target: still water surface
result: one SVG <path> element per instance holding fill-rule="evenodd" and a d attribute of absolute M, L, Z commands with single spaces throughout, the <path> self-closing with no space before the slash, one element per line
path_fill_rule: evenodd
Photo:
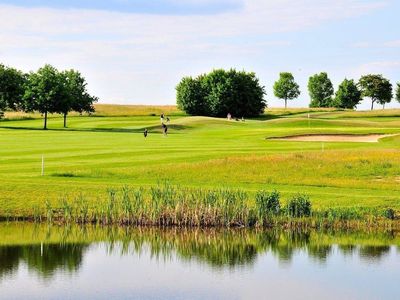
<path fill-rule="evenodd" d="M 346 232 L 225 230 L 178 230 L 78 227 L 51 227 L 44 225 L 37 226 L 30 224 L 0 224 L 0 299 L 219 299 L 399 299 L 400 289 L 400 234 L 393 232 Z"/>

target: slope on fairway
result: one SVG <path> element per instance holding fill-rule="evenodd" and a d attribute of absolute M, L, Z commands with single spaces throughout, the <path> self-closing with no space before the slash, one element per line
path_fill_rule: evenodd
<path fill-rule="evenodd" d="M 362 113 L 362 117 L 356 117 L 348 112 L 325 112 L 311 113 L 313 117 L 308 118 L 308 111 L 290 114 L 275 112 L 254 120 L 236 121 L 204 117 L 188 117 L 178 113 L 171 117 L 168 137 L 162 136 L 159 117 L 149 115 L 109 116 L 102 110 L 102 117 L 70 116 L 67 129 L 62 128 L 62 117 L 52 116 L 49 120 L 49 131 L 40 130 L 43 121 L 36 116 L 32 118 L 0 121 L 0 181 L 0 212 L 15 210 L 25 211 L 48 200 L 56 203 L 65 195 L 72 198 L 81 193 L 94 201 L 105 200 L 109 187 L 154 185 L 163 180 L 185 186 L 241 188 L 251 192 L 261 189 L 281 191 L 284 199 L 297 192 L 308 193 L 316 207 L 344 206 L 391 207 L 400 208 L 400 136 L 393 136 L 382 139 L 377 143 L 326 142 L 322 147 L 321 142 L 283 141 L 265 139 L 271 137 L 305 134 L 400 134 L 400 119 L 394 116 L 390 121 L 374 112 L 372 119 L 367 113 Z M 45 176 L 41 176 L 41 164 L 42 154 L 45 160 Z M 142 133 L 144 128 L 149 128 L 149 136 L 145 140 Z"/>

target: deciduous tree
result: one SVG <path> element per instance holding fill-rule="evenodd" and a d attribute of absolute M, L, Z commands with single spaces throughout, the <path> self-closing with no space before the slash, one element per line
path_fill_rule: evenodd
<path fill-rule="evenodd" d="M 17 109 L 21 109 L 22 104 L 22 100 L 24 92 L 24 85 L 26 77 L 23 73 L 13 68 L 10 68 L 0 64 L 0 113 L 7 109 L 15 110 Z"/>
<path fill-rule="evenodd" d="M 177 102 L 179 107 L 189 114 L 196 114 L 221 117 L 225 116 L 229 113 L 237 117 L 241 117 L 256 116 L 264 112 L 266 101 L 264 100 L 265 88 L 259 84 L 259 80 L 254 73 L 249 73 L 232 69 L 228 71 L 220 69 L 215 70 L 208 74 L 202 75 L 194 79 L 187 77 L 183 78 L 177 87 Z"/>
<path fill-rule="evenodd" d="M 60 82 L 62 86 L 62 90 L 63 96 L 57 99 L 60 101 L 56 103 L 56 108 L 55 108 L 57 112 L 63 114 L 64 122 L 63 121 L 64 128 L 67 127 L 67 116 L 69 112 L 74 111 L 81 113 L 86 112 L 94 112 L 94 108 L 93 104 L 99 100 L 97 98 L 90 95 L 87 90 L 87 84 L 85 78 L 78 71 L 72 70 L 67 70 L 69 71 L 64 71 L 59 74 L 60 78 Z"/>
<path fill-rule="evenodd" d="M 57 105 L 60 104 L 65 96 L 65 91 L 63 87 L 62 77 L 56 68 L 47 64 L 36 72 L 31 72 L 28 77 L 24 96 L 25 108 L 26 111 L 38 111 L 44 115 L 44 124 L 43 129 L 47 129 L 47 119 L 48 113 L 53 113 L 58 112 Z"/>
<path fill-rule="evenodd" d="M 300 95 L 299 85 L 296 83 L 292 74 L 288 72 L 284 72 L 280 73 L 280 78 L 275 83 L 273 87 L 274 90 L 274 94 L 277 98 L 284 99 L 285 103 L 285 110 L 287 107 L 287 100 L 292 100 L 296 98 Z"/>
<path fill-rule="evenodd" d="M 309 92 L 311 100 L 310 107 L 333 107 L 332 99 L 332 95 L 334 94 L 334 89 L 331 81 L 328 77 L 327 72 L 322 72 L 322 73 L 314 75 L 309 78 L 308 87 Z"/>
<path fill-rule="evenodd" d="M 334 106 L 338 108 L 349 109 L 353 109 L 360 103 L 362 99 L 361 92 L 358 88 L 354 80 L 343 79 L 345 80 L 339 85 L 338 90 L 336 93 L 334 101 Z"/>
<path fill-rule="evenodd" d="M 176 88 L 177 98 L 177 104 L 180 109 L 191 115 L 196 115 L 205 116 L 210 115 L 209 106 L 206 102 L 206 97 L 205 89 L 203 86 L 203 76 L 199 76 L 198 78 L 186 77 L 183 78 Z"/>
<path fill-rule="evenodd" d="M 373 110 L 375 101 L 380 104 L 383 105 L 387 103 L 390 103 L 393 97 L 392 84 L 385 78 L 382 75 L 370 74 L 361 77 L 359 81 L 359 85 L 361 89 L 363 97 L 367 97 L 371 98 L 371 110 Z"/>

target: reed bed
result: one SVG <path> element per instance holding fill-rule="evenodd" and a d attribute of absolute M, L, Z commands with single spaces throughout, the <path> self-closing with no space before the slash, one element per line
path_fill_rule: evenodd
<path fill-rule="evenodd" d="M 276 191 L 259 191 L 253 196 L 243 190 L 224 188 L 214 189 L 192 188 L 177 186 L 165 182 L 148 188 L 141 187 L 137 188 L 126 186 L 119 189 L 109 188 L 107 198 L 94 201 L 89 201 L 82 193 L 72 199 L 66 196 L 61 196 L 56 206 L 49 201 L 44 202 L 43 207 L 35 206 L 31 213 L 17 218 L 19 220 L 30 220 L 37 223 L 44 222 L 70 224 L 70 223 L 111 225 L 177 227 L 272 227 L 277 226 L 292 227 L 313 227 L 322 228 L 337 227 L 380 226 L 389 227 L 396 222 L 396 212 L 392 208 L 374 209 L 367 209 L 362 207 L 342 208 L 330 208 L 326 210 L 313 210 L 311 201 L 307 195 L 297 194 L 282 202 L 280 193 Z M 2 219 L 11 220 L 12 212 L 8 212 Z"/>

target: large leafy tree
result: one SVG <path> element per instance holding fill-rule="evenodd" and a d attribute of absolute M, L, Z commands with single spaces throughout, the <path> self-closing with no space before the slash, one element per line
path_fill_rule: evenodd
<path fill-rule="evenodd" d="M 177 96 L 177 104 L 180 109 L 191 115 L 200 115 L 205 116 L 210 114 L 209 107 L 206 101 L 206 97 L 205 88 L 203 85 L 203 76 L 199 76 L 198 78 L 186 77 L 183 78 L 176 88 Z"/>
<path fill-rule="evenodd" d="M 25 109 L 27 111 L 37 111 L 44 115 L 44 124 L 43 128 L 47 130 L 47 119 L 48 113 L 53 113 L 58 112 L 58 104 L 62 102 L 66 94 L 63 83 L 62 77 L 57 69 L 50 65 L 46 65 L 35 72 L 31 72 L 28 76 L 24 95 Z"/>
<path fill-rule="evenodd" d="M 392 84 L 385 78 L 382 75 L 370 74 L 361 77 L 359 81 L 359 85 L 361 89 L 363 97 L 367 97 L 371 98 L 371 110 L 373 110 L 375 101 L 379 104 L 384 105 L 387 103 L 390 103 L 393 97 Z"/>
<path fill-rule="evenodd" d="M 345 80 L 339 85 L 338 90 L 336 93 L 334 101 L 334 106 L 338 108 L 349 109 L 353 109 L 361 102 L 362 98 L 361 92 L 354 81 L 354 80 L 343 79 Z"/>
<path fill-rule="evenodd" d="M 400 83 L 397 83 L 396 95 L 396 99 L 400 104 Z"/>
<path fill-rule="evenodd" d="M 59 73 L 60 79 L 60 83 L 62 86 L 62 97 L 57 97 L 57 102 L 55 108 L 56 112 L 63 114 L 64 122 L 64 127 L 67 127 L 67 116 L 69 112 L 74 111 L 81 113 L 86 112 L 94 112 L 94 108 L 93 104 L 99 100 L 97 98 L 90 95 L 87 90 L 87 84 L 85 78 L 78 71 L 72 70 L 67 70 Z"/>
<path fill-rule="evenodd" d="M 22 105 L 22 100 L 24 92 L 24 85 L 26 77 L 23 73 L 13 68 L 10 68 L 0 64 L 0 113 L 7 109 L 11 109 L 13 110 L 20 109 Z"/>
<path fill-rule="evenodd" d="M 284 99 L 285 103 L 285 110 L 287 107 L 287 100 L 292 100 L 296 98 L 300 95 L 300 92 L 299 85 L 296 83 L 292 74 L 288 72 L 283 72 L 281 73 L 280 74 L 280 78 L 275 82 L 273 87 L 274 91 L 274 94 L 277 98 Z"/>
<path fill-rule="evenodd" d="M 309 77 L 308 88 L 311 99 L 310 107 L 329 107 L 333 106 L 332 100 L 332 96 L 334 93 L 333 85 L 326 72 L 323 72 Z"/>
<path fill-rule="evenodd" d="M 265 92 L 265 88 L 261 86 L 258 79 L 254 73 L 249 73 L 232 69 L 228 71 L 220 69 L 215 70 L 208 74 L 202 75 L 194 79 L 189 77 L 184 77 L 177 87 L 177 102 L 179 107 L 189 114 L 203 115 L 223 117 L 230 113 L 235 116 L 239 117 L 246 116 L 256 116 L 260 114 L 264 111 L 266 104 L 264 98 Z"/>

